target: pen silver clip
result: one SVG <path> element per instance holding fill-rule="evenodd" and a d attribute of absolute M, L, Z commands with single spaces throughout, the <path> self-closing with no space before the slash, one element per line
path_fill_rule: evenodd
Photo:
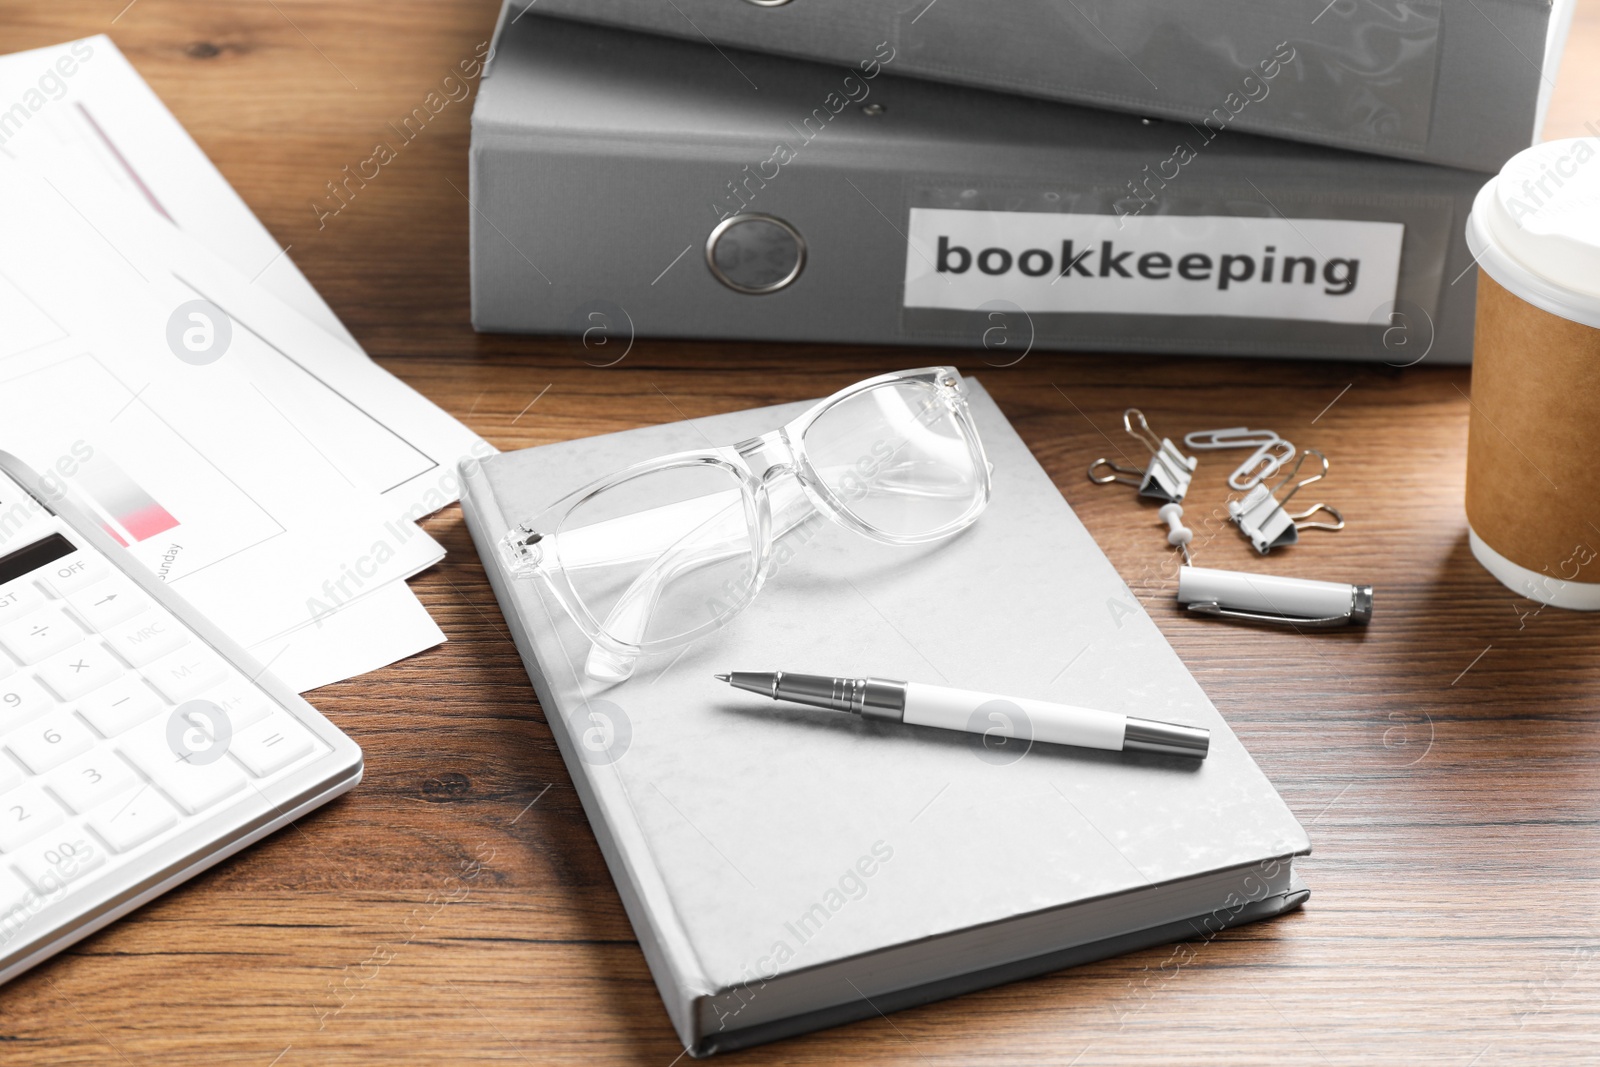
<path fill-rule="evenodd" d="M 1353 612 L 1317 618 L 1249 612 L 1223 607 L 1215 601 L 1192 602 L 1187 605 L 1188 610 L 1210 616 L 1305 628 L 1335 628 L 1347 625 L 1353 620 Z"/>

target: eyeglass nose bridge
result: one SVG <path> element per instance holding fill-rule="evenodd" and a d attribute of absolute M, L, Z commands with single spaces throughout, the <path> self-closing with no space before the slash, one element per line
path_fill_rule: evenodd
<path fill-rule="evenodd" d="M 758 437 L 749 439 L 733 446 L 754 476 L 763 483 L 769 483 L 776 478 L 798 470 L 798 462 L 794 450 L 782 430 L 775 430 Z"/>

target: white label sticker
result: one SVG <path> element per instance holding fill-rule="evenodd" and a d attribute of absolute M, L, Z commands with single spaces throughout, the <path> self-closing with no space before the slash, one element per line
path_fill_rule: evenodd
<path fill-rule="evenodd" d="M 1026 312 L 1107 313 L 1249 317 L 1364 324 L 1395 298 L 1405 226 L 1389 222 L 1213 216 L 1124 216 L 911 208 L 904 299 L 905 307 L 973 310 L 992 300 L 1007 300 Z"/>

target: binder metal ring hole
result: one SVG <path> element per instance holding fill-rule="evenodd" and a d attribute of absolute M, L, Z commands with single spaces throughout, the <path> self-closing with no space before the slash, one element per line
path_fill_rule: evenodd
<path fill-rule="evenodd" d="M 774 293 L 787 287 L 802 273 L 806 258 L 806 244 L 797 230 L 784 220 L 769 215 L 745 213 L 732 216 L 719 223 L 710 233 L 705 248 L 706 262 L 713 275 L 722 283 L 737 292 L 756 295 Z"/>

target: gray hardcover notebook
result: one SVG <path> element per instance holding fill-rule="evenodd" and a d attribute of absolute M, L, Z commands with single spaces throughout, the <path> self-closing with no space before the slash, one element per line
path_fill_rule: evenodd
<path fill-rule="evenodd" d="M 972 411 L 994 466 L 992 505 L 971 529 L 941 545 L 890 549 L 823 521 L 806 524 L 782 543 L 776 573 L 754 602 L 725 628 L 680 652 L 646 660 L 627 683 L 604 689 L 582 676 L 586 640 L 540 585 L 506 576 L 496 542 L 509 527 L 569 491 L 627 464 L 679 450 L 742 440 L 781 425 L 804 405 L 759 409 L 528 449 L 464 465 L 464 510 L 477 547 L 676 1030 L 694 1055 L 737 1048 L 1165 941 L 1206 937 L 1223 926 L 1285 912 L 1308 896 L 1292 873 L 1292 857 L 1310 851 L 1305 833 L 987 394 L 970 380 Z M 912 679 L 1099 707 L 1210 728 L 1207 760 L 1038 746 L 998 753 L 974 735 L 879 723 L 751 698 L 712 679 L 728 669 L 777 669 Z"/>
<path fill-rule="evenodd" d="M 1130 116 L 895 76 L 893 63 L 842 68 L 528 15 L 505 19 L 474 110 L 471 157 L 473 321 L 480 330 L 583 334 L 596 361 L 622 351 L 631 335 L 981 347 L 1003 357 L 1036 348 L 1369 359 L 1398 364 L 1469 361 L 1475 296 L 1463 224 L 1483 174 Z"/>
<path fill-rule="evenodd" d="M 1240 130 L 1492 172 L 1537 138 L 1574 7 L 1572 0 L 1368 0 L 1298 5 L 1269 0 L 1189 0 L 1183 4 L 1138 0 L 805 0 L 760 4 L 720 0 L 540 0 L 535 12 L 852 66 L 886 44 L 899 73 L 1148 115 L 1224 123 Z"/>

